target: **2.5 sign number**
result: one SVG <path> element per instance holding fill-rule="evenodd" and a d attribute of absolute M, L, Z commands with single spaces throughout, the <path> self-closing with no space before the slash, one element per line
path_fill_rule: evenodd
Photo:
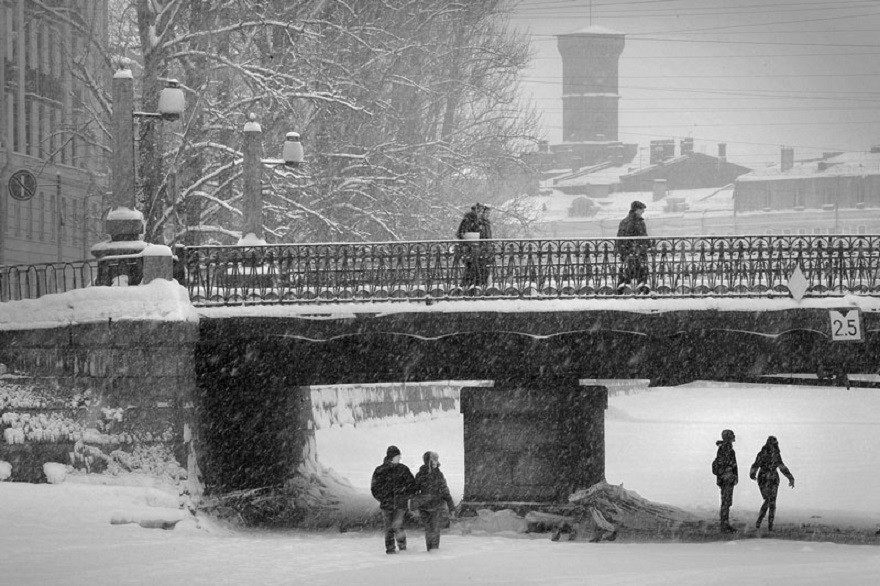
<path fill-rule="evenodd" d="M 830 310 L 829 313 L 832 337 L 832 341 L 863 341 L 863 337 L 861 323 L 861 316 L 858 309 L 854 309 L 847 311 L 842 311 Z"/>

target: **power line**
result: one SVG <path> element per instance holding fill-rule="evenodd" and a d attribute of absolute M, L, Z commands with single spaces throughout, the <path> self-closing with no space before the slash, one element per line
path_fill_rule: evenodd
<path fill-rule="evenodd" d="M 856 56 L 873 56 L 880 55 L 880 52 L 868 52 L 838 53 L 825 52 L 821 53 L 783 53 L 743 54 L 705 55 L 706 54 L 692 55 L 671 55 L 621 56 L 619 61 L 641 61 L 649 59 L 660 59 L 670 61 L 685 59 L 706 59 L 725 60 L 735 58 L 749 59 L 770 58 L 807 57 L 844 57 L 848 58 Z M 559 62 L 561 57 L 555 56 L 553 57 L 535 57 L 530 61 L 545 61 L 549 60 Z"/>
<path fill-rule="evenodd" d="M 872 0 L 852 0 L 848 2 L 825 2 L 809 4 L 797 3 L 786 4 L 770 3 L 735 6 L 727 5 L 714 7 L 704 6 L 685 8 L 663 7 L 637 10 L 630 9 L 608 10 L 599 10 L 595 13 L 602 18 L 624 18 L 641 19 L 646 17 L 659 18 L 669 17 L 718 16 L 734 14 L 763 15 L 779 13 L 792 14 L 803 14 L 830 11 L 854 10 L 876 8 L 876 2 Z M 555 8 L 522 8 L 509 13 L 514 20 L 520 15 L 532 19 L 551 19 L 583 14 L 584 7 L 557 7 Z"/>
<path fill-rule="evenodd" d="M 870 77 L 880 79 L 880 74 L 873 72 L 867 72 L 863 73 L 820 73 L 798 74 L 773 74 L 769 73 L 761 74 L 700 74 L 696 75 L 688 74 L 633 75 L 627 75 L 617 76 L 619 80 L 636 79 L 697 79 L 712 78 L 733 79 L 756 78 L 789 78 L 840 77 Z M 565 78 L 576 82 L 582 80 L 591 79 L 591 76 L 583 75 L 570 75 Z M 530 76 L 527 78 L 537 81 L 558 79 L 551 76 Z"/>

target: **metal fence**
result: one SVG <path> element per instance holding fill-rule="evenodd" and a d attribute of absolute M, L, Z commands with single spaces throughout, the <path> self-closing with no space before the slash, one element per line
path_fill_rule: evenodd
<path fill-rule="evenodd" d="M 185 281 L 194 305 L 211 305 L 446 300 L 457 299 L 586 298 L 616 295 L 622 265 L 616 238 L 595 239 L 446 241 L 269 245 L 253 247 L 223 246 L 187 247 L 185 254 Z M 807 281 L 806 296 L 850 294 L 880 296 L 880 236 L 852 235 L 821 236 L 768 236 L 678 237 L 644 239 L 649 294 L 666 297 L 724 296 L 789 296 L 789 277 L 798 265 Z M 635 295 L 635 283 L 624 286 L 623 295 Z"/>
<path fill-rule="evenodd" d="M 35 299 L 48 294 L 60 293 L 89 286 L 93 283 L 97 275 L 97 262 L 92 260 L 58 263 L 49 263 L 29 265 L 0 266 L 0 302 L 28 299 Z"/>

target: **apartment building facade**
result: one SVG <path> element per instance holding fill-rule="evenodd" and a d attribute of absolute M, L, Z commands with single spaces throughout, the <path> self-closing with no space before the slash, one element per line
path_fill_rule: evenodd
<path fill-rule="evenodd" d="M 89 259 L 91 246 L 101 237 L 102 199 L 107 187 L 106 157 L 100 143 L 104 140 L 95 121 L 96 104 L 83 79 L 89 79 L 105 88 L 109 69 L 105 63 L 107 30 L 107 0 L 0 0 L 0 266 Z"/>

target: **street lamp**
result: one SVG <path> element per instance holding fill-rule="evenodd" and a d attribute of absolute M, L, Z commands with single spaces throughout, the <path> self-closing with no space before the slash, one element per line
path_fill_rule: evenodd
<path fill-rule="evenodd" d="M 113 94 L 112 139 L 113 143 L 112 186 L 110 197 L 110 208 L 104 223 L 105 232 L 110 236 L 110 240 L 97 243 L 90 250 L 99 262 L 97 285 L 109 284 L 110 277 L 106 267 L 100 262 L 107 257 L 128 257 L 141 254 L 150 245 L 142 240 L 145 226 L 142 212 L 136 209 L 134 118 L 159 118 L 170 121 L 178 120 L 184 108 L 184 93 L 175 79 L 166 80 L 166 86 L 160 94 L 158 112 L 134 112 L 133 107 L 133 76 L 130 69 L 118 69 L 113 76 L 112 89 Z"/>
<path fill-rule="evenodd" d="M 238 245 L 259 246 L 268 244 L 263 238 L 262 217 L 263 200 L 262 196 L 261 165 L 273 166 L 282 165 L 291 168 L 299 167 L 303 162 L 303 149 L 299 134 L 295 132 L 288 132 L 285 137 L 281 159 L 261 159 L 261 125 L 256 121 L 256 117 L 252 112 L 244 128 L 243 165 L 244 184 L 243 189 L 243 226 Z"/>

